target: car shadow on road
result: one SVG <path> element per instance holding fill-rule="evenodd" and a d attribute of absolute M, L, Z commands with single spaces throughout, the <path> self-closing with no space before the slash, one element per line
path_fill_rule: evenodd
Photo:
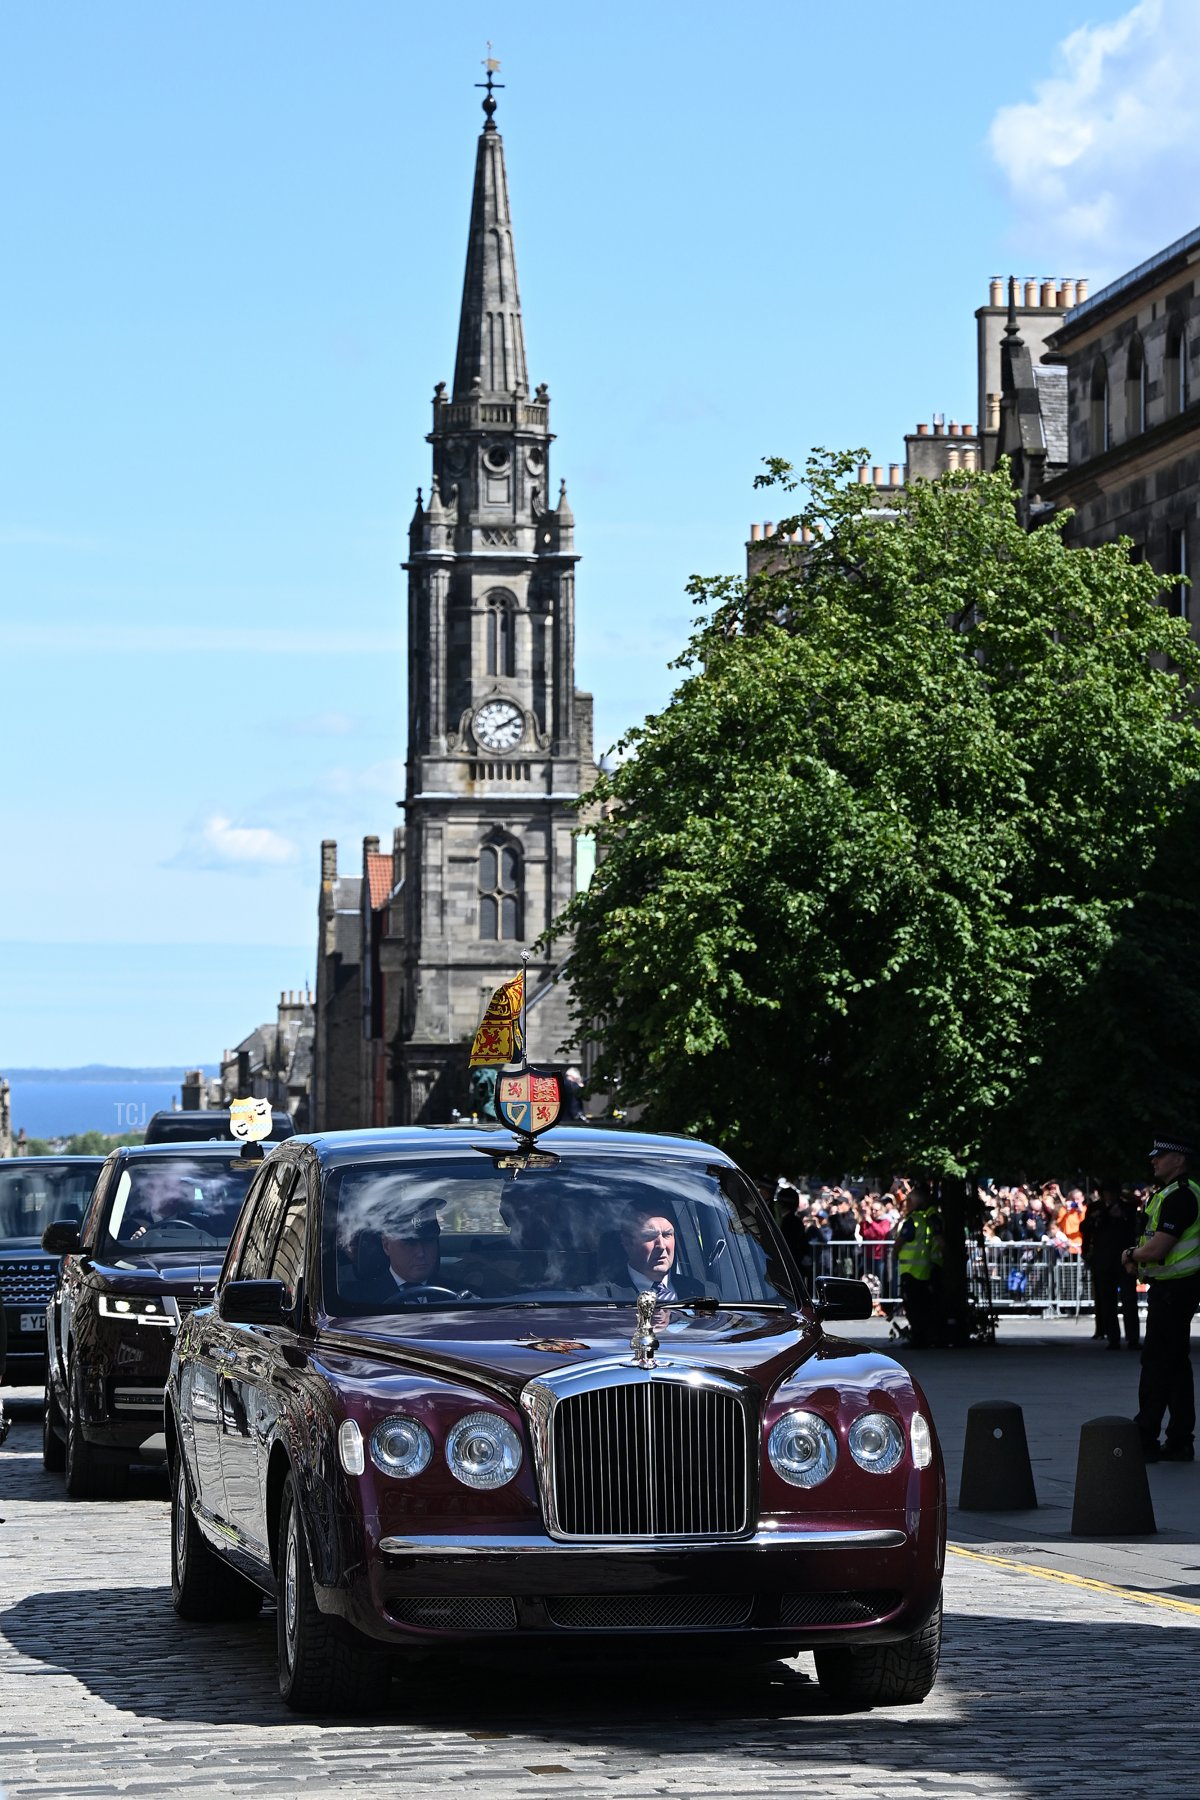
<path fill-rule="evenodd" d="M 855 1714 L 829 1704 L 810 1675 L 810 1659 L 754 1667 L 679 1660 L 668 1638 L 652 1657 L 633 1660 L 618 1639 L 606 1659 L 535 1655 L 424 1659 L 400 1665 L 387 1712 L 352 1724 L 363 1751 L 396 1743 L 397 1734 L 421 1729 L 552 1745 L 557 1754 L 718 1755 L 731 1752 L 785 1762 L 813 1756 L 877 1762 L 911 1771 L 915 1760 L 940 1771 L 1014 1779 L 1014 1730 L 1023 1762 L 1043 1753 L 1056 1768 L 1076 1757 L 1092 1758 L 1100 1741 L 1135 1745 L 1148 1758 L 1191 1704 L 1196 1628 L 1103 1618 L 1038 1618 L 1035 1674 L 1029 1618 L 973 1614 L 950 1617 L 940 1682 L 928 1705 Z M 101 1702 L 146 1720 L 297 1729 L 276 1693 L 273 1614 L 239 1625 L 195 1626 L 177 1621 L 163 1589 L 142 1586 L 33 1593 L 0 1613 L 0 1629 L 16 1653 L 44 1675 L 60 1671 Z M 1061 1691 L 1046 1670 L 1088 1671 L 1064 1713 Z M 1158 1727 L 1147 1720 L 1144 1694 L 1153 1693 Z M 308 1721 L 319 1728 L 349 1723 L 333 1718 Z"/>

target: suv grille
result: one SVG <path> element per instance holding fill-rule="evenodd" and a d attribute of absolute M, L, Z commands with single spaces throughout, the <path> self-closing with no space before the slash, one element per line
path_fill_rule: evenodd
<path fill-rule="evenodd" d="M 653 1379 L 606 1387 L 560 1398 L 553 1411 L 553 1500 L 560 1533 L 570 1537 L 729 1537 L 746 1531 L 749 1511 L 746 1414 L 738 1397 L 726 1391 Z"/>
<path fill-rule="evenodd" d="M 828 1592 L 810 1591 L 801 1593 L 785 1593 L 781 1601 L 780 1623 L 784 1626 L 848 1625 L 867 1622 L 886 1616 L 901 1604 L 901 1594 L 890 1591 Z"/>
<path fill-rule="evenodd" d="M 38 1259 L 30 1260 L 0 1260 L 0 1295 L 5 1305 L 29 1304 L 40 1306 L 47 1304 L 53 1296 L 57 1277 L 57 1264 L 53 1259 Z"/>

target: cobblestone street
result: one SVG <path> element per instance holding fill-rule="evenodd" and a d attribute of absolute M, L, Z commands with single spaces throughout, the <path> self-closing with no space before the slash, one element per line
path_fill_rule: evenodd
<path fill-rule="evenodd" d="M 808 1658 L 751 1673 L 673 1666 L 665 1644 L 662 1665 L 624 1666 L 618 1645 L 607 1665 L 479 1662 L 427 1665 L 396 1682 L 388 1715 L 367 1722 L 297 1721 L 275 1697 L 273 1617 L 234 1627 L 183 1626 L 170 1610 L 166 1484 L 147 1472 L 121 1504 L 72 1503 L 42 1469 L 36 1409 L 23 1406 L 0 1461 L 0 1750 L 6 1799 L 119 1793 L 147 1795 L 383 1795 L 398 1791 L 505 1797 L 557 1791 L 577 1796 L 922 1795 L 1046 1796 L 1061 1793 L 1156 1795 L 1190 1787 L 1192 1776 L 1171 1749 L 1194 1703 L 1199 1550 L 1178 1531 L 1154 1541 L 1176 1580 L 1146 1602 L 1033 1572 L 1031 1556 L 1076 1567 L 1045 1544 L 968 1538 L 972 1555 L 950 1555 L 945 1654 L 939 1685 L 924 1706 L 841 1715 L 822 1699 Z M 1094 1546 L 1088 1576 L 1118 1580 Z M 979 1382 L 981 1365 L 969 1366 L 954 1382 Z M 1168 1472 L 1193 1493 L 1193 1470 Z M 958 1474 L 949 1455 L 952 1498 Z"/>

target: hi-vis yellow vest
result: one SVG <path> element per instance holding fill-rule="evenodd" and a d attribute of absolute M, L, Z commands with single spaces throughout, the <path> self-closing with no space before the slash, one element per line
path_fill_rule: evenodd
<path fill-rule="evenodd" d="M 1151 1197 L 1146 1210 L 1146 1227 L 1138 1247 L 1149 1241 L 1158 1229 L 1158 1222 L 1166 1196 L 1177 1186 L 1186 1186 L 1197 1203 L 1197 1218 L 1183 1233 L 1160 1264 L 1140 1264 L 1137 1272 L 1148 1280 L 1159 1281 L 1184 1278 L 1200 1271 L 1200 1186 L 1188 1177 L 1179 1177 Z"/>
<path fill-rule="evenodd" d="M 898 1252 L 898 1264 L 900 1273 L 909 1275 L 919 1280 L 930 1280 L 934 1266 L 941 1263 L 942 1259 L 933 1242 L 932 1223 L 934 1208 L 921 1208 L 910 1216 L 915 1231 L 912 1239 L 901 1242 Z"/>

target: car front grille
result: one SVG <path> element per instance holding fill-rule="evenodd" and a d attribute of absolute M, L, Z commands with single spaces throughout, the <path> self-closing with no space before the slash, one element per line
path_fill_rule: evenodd
<path fill-rule="evenodd" d="M 388 1611 L 397 1622 L 426 1629 L 465 1631 L 511 1631 L 516 1629 L 516 1612 L 514 1600 L 503 1596 L 483 1596 L 473 1597 L 450 1596 L 446 1597 L 412 1597 L 388 1602 Z"/>
<path fill-rule="evenodd" d="M 902 1602 L 898 1592 L 882 1591 L 785 1593 L 781 1601 L 780 1625 L 795 1627 L 857 1624 L 876 1620 L 895 1610 Z"/>
<path fill-rule="evenodd" d="M 576 1538 L 690 1538 L 734 1536 L 746 1531 L 749 1515 L 749 1473 L 747 1418 L 739 1397 L 726 1389 L 653 1379 L 609 1385 L 559 1397 L 552 1416 L 552 1490 L 558 1535 Z"/>
<path fill-rule="evenodd" d="M 705 1630 L 744 1626 L 750 1618 L 753 1605 L 752 1596 L 732 1594 L 705 1595 L 649 1594 L 552 1597 L 546 1600 L 546 1610 L 554 1625 L 575 1630 L 606 1631 Z"/>
<path fill-rule="evenodd" d="M 24 1305 L 45 1306 L 51 1299 L 55 1289 L 58 1265 L 54 1260 L 38 1258 L 27 1260 L 0 1260 L 0 1297 L 5 1305 Z"/>

